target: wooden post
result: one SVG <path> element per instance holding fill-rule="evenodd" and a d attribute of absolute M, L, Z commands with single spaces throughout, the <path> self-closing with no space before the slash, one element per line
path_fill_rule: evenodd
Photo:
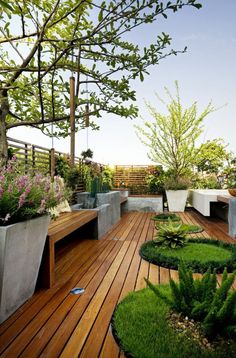
<path fill-rule="evenodd" d="M 28 174 L 29 167 L 28 166 L 28 146 L 25 142 L 24 147 L 25 147 L 24 151 L 25 163 L 25 174 Z"/>
<path fill-rule="evenodd" d="M 50 174 L 52 179 L 54 178 L 55 174 L 55 149 L 53 148 L 51 148 L 50 153 Z"/>
<path fill-rule="evenodd" d="M 36 159 L 35 156 L 35 147 L 36 146 L 32 145 L 32 165 L 33 173 L 35 173 L 36 162 L 35 159 Z"/>
<path fill-rule="evenodd" d="M 75 154 L 75 79 L 72 75 L 72 77 L 70 77 L 70 128 L 71 132 L 70 135 L 70 158 L 72 166 L 74 164 Z"/>

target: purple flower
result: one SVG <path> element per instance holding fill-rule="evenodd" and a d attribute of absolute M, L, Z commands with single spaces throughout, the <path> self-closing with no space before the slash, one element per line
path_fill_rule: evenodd
<path fill-rule="evenodd" d="M 22 190 L 26 185 L 28 182 L 29 178 L 26 174 L 25 176 L 21 176 L 17 179 L 16 183 L 19 191 L 23 191 Z"/>
<path fill-rule="evenodd" d="M 43 213 L 45 211 L 46 205 L 46 200 L 44 199 L 42 199 L 40 205 L 40 207 L 37 212 L 39 213 Z"/>
<path fill-rule="evenodd" d="M 24 205 L 26 196 L 26 194 L 24 191 L 20 196 L 18 206 L 18 208 L 20 208 Z"/>
<path fill-rule="evenodd" d="M 26 187 L 25 192 L 27 194 L 29 194 L 31 190 L 31 184 L 30 184 Z"/>
<path fill-rule="evenodd" d="M 1 186 L 0 189 L 0 199 L 2 197 L 4 190 Z"/>

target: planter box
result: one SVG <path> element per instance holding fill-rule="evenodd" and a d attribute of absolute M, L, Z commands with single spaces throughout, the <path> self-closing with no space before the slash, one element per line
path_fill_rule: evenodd
<path fill-rule="evenodd" d="M 131 211 L 155 212 L 163 212 L 163 199 L 161 195 L 136 195 L 132 195 L 128 197 L 128 201 L 124 204 L 124 212 Z"/>
<path fill-rule="evenodd" d="M 167 198 L 169 212 L 184 212 L 188 195 L 188 190 L 166 190 L 166 194 Z"/>
<path fill-rule="evenodd" d="M 98 212 L 96 232 L 94 234 L 95 238 L 99 239 L 108 231 L 119 221 L 121 216 L 120 199 L 120 192 L 116 191 L 112 191 L 105 193 L 97 193 L 95 202 L 97 206 L 91 210 L 95 210 Z M 81 193 L 77 193 L 77 204 L 71 206 L 72 210 L 77 210 L 90 209 L 88 204 L 90 199 L 90 193 L 86 192 Z"/>
<path fill-rule="evenodd" d="M 190 202 L 193 207 L 203 215 L 206 216 L 210 216 L 210 203 L 212 202 L 216 202 L 218 201 L 217 196 L 222 195 L 227 195 L 228 191 L 227 190 L 219 189 L 193 189 L 191 190 L 190 191 Z"/>
<path fill-rule="evenodd" d="M 46 215 L 40 217 L 0 228 L 0 323 L 7 319 L 11 314 L 33 295 L 35 288 L 44 247 L 47 234 L 50 217 Z"/>

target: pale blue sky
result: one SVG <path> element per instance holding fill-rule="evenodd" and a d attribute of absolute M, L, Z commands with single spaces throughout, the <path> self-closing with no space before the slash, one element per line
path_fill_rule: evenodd
<path fill-rule="evenodd" d="M 222 137 L 226 143 L 230 143 L 228 148 L 236 153 L 236 49 L 236 26 L 235 22 L 236 6 L 236 0 L 202 0 L 203 7 L 201 10 L 191 9 L 184 9 L 178 13 L 170 15 L 167 20 L 163 18 L 146 28 L 139 29 L 132 35 L 132 39 L 141 45 L 154 41 L 157 35 L 163 31 L 170 34 L 173 39 L 171 48 L 182 50 L 185 46 L 189 47 L 187 53 L 176 56 L 172 56 L 160 62 L 159 66 L 153 67 L 150 71 L 150 76 L 145 78 L 144 82 L 135 81 L 134 86 L 137 92 L 137 103 L 140 109 L 140 114 L 147 120 L 151 119 L 144 105 L 144 99 L 156 105 L 160 110 L 165 111 L 162 105 L 156 101 L 154 91 L 166 99 L 164 89 L 165 85 L 174 93 L 174 81 L 178 80 L 183 104 L 187 106 L 197 100 L 200 112 L 211 100 L 215 107 L 223 107 L 216 112 L 209 115 L 205 121 L 205 130 L 200 141 Z M 136 137 L 133 125 L 142 123 L 140 119 L 132 120 L 124 119 L 109 115 L 105 115 L 97 122 L 100 126 L 100 131 L 88 131 L 88 145 L 94 152 L 94 160 L 106 164 L 146 164 L 151 163 L 147 156 L 147 149 Z M 51 140 L 43 135 L 39 131 L 23 128 L 10 130 L 9 136 L 47 147 L 51 147 Z M 86 130 L 76 133 L 76 156 L 87 148 L 86 140 L 87 136 Z M 65 152 L 69 152 L 69 140 L 65 139 L 55 140 L 55 149 Z"/>

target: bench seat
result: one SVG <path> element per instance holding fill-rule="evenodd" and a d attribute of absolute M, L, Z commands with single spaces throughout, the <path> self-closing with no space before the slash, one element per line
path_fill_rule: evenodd
<path fill-rule="evenodd" d="M 60 214 L 60 215 L 56 220 L 52 220 L 49 226 L 46 241 L 42 262 L 40 276 L 40 283 L 43 287 L 48 288 L 52 287 L 55 283 L 55 243 L 59 241 L 86 224 L 93 221 L 97 218 L 97 211 L 93 210 L 83 210 L 79 211 L 74 211 Z"/>

